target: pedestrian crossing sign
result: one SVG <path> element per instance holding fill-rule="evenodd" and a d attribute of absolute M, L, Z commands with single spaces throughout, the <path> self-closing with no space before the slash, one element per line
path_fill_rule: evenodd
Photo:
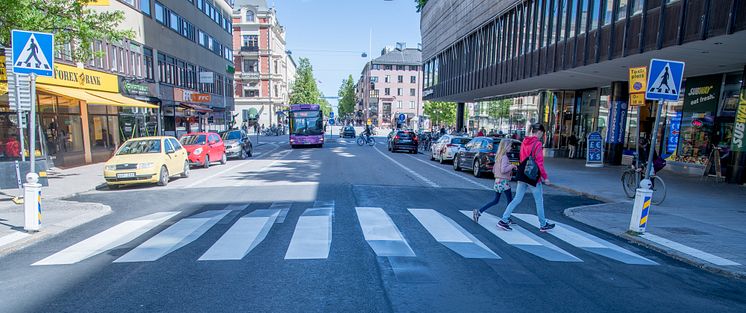
<path fill-rule="evenodd" d="M 646 93 L 645 94 L 645 98 L 649 100 L 678 100 L 680 92 L 680 87 L 682 82 L 685 63 L 677 61 L 655 59 L 651 59 Z"/>
<path fill-rule="evenodd" d="M 13 69 L 14 73 L 29 74 L 34 73 L 41 76 L 53 77 L 53 60 L 54 38 L 53 34 L 47 33 L 16 30 L 12 30 Z"/>

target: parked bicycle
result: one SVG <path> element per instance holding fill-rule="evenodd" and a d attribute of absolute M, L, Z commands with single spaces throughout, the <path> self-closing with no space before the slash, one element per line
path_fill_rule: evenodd
<path fill-rule="evenodd" d="M 362 134 L 357 138 L 356 143 L 360 146 L 362 146 L 366 144 L 366 142 L 369 146 L 373 146 L 377 143 L 376 142 L 374 138 L 370 136 L 366 136 L 363 134 Z"/>
<path fill-rule="evenodd" d="M 636 194 L 636 190 L 639 186 L 640 182 L 643 178 L 643 174 L 646 168 L 644 164 L 640 164 L 640 168 L 636 168 L 635 165 L 636 161 L 634 159 L 632 164 L 631 164 L 629 169 L 625 170 L 622 174 L 621 179 L 624 191 L 627 197 L 634 198 Z M 654 174 L 650 178 L 652 184 L 651 189 L 653 190 L 652 199 L 651 198 L 653 204 L 659 205 L 665 200 L 667 191 L 665 183 L 662 178 Z"/>

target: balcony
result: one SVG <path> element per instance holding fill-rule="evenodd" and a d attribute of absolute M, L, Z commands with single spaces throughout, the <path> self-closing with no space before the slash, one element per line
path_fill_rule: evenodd
<path fill-rule="evenodd" d="M 242 80 L 259 80 L 260 78 L 260 73 L 258 72 L 241 72 L 240 71 L 239 76 Z"/>
<path fill-rule="evenodd" d="M 259 47 L 257 46 L 247 46 L 243 45 L 245 46 L 241 46 L 239 51 L 239 55 L 246 56 L 259 56 Z"/>

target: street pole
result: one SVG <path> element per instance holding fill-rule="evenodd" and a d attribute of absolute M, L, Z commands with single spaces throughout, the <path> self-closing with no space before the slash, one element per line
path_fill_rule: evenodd
<path fill-rule="evenodd" d="M 650 178 L 653 174 L 653 157 L 655 153 L 655 150 L 660 119 L 661 111 L 665 102 L 664 100 L 659 100 L 658 104 L 658 108 L 656 112 L 655 124 L 651 135 L 651 139 L 649 151 L 647 161 L 646 175 L 646 179 L 650 180 Z M 651 184 L 648 182 L 648 186 Z M 642 184 L 641 182 L 641 187 L 643 187 Z"/>
<path fill-rule="evenodd" d="M 35 163 L 36 139 L 35 129 L 36 119 L 36 85 L 35 87 L 36 79 L 36 73 L 32 73 L 30 79 L 31 77 L 31 109 L 30 113 L 28 127 L 30 140 L 29 138 L 30 146 L 29 150 L 30 162 L 30 173 L 36 173 Z"/>
<path fill-rule="evenodd" d="M 15 81 L 14 87 L 16 98 L 16 103 L 17 121 L 18 133 L 19 141 L 21 149 L 21 156 L 22 162 L 26 161 L 25 153 L 24 136 L 24 131 L 22 123 L 22 115 L 21 108 L 19 84 L 20 80 L 20 74 L 13 73 Z"/>
<path fill-rule="evenodd" d="M 636 135 L 636 140 L 635 138 L 636 146 L 636 150 L 637 156 L 635 159 L 635 168 L 639 170 L 640 164 L 639 165 L 640 160 L 639 149 L 640 131 L 640 127 L 641 115 L 640 117 L 641 111 L 640 106 L 637 106 L 636 111 L 637 118 Z"/>

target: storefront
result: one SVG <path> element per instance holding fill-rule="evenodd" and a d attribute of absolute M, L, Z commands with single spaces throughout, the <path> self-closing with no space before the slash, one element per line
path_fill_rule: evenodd
<path fill-rule="evenodd" d="M 202 104 L 211 102 L 211 95 L 198 93 L 195 91 L 178 88 L 173 88 L 172 101 L 170 106 L 164 106 L 164 134 L 179 137 L 187 133 L 192 132 L 207 131 L 211 121 L 215 121 L 214 114 L 216 113 L 209 106 Z M 217 113 L 220 117 L 219 121 L 224 124 L 224 112 Z"/>
<path fill-rule="evenodd" d="M 36 88 L 38 130 L 36 151 L 37 155 L 47 156 L 54 166 L 67 167 L 107 160 L 126 137 L 120 125 L 120 114 L 136 110 L 152 114 L 151 110 L 159 108 L 155 105 L 129 98 L 120 94 L 117 76 L 105 73 L 62 64 L 55 64 L 53 77 L 38 77 Z M 0 140 L 5 143 L 18 139 L 17 120 L 16 113 L 10 111 L 7 95 L 2 95 L 0 99 Z M 3 160 L 17 158 L 17 153 L 4 149 L 0 156 Z"/>
<path fill-rule="evenodd" d="M 133 107 L 128 108 L 123 108 L 120 113 L 120 119 L 122 134 L 125 138 L 130 138 L 144 136 L 152 136 L 158 134 L 158 116 L 154 114 L 148 114 L 148 109 Z M 161 101 L 157 96 L 155 83 L 142 80 L 137 80 L 120 77 L 119 82 L 122 95 L 155 105 L 160 106 Z"/>

